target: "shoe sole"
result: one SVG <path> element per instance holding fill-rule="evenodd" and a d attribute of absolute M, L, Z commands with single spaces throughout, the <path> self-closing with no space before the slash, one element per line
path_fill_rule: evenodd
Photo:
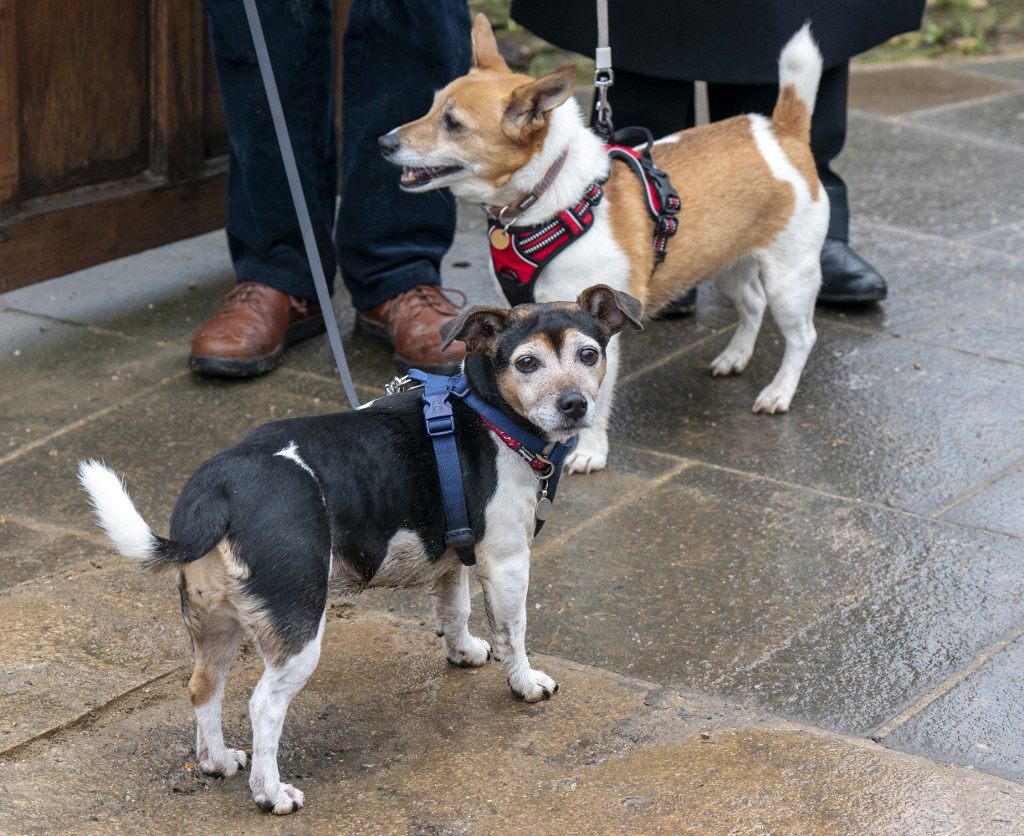
<path fill-rule="evenodd" d="M 267 354 L 254 357 L 236 358 L 191 354 L 188 361 L 189 368 L 197 374 L 214 377 L 243 378 L 260 376 L 274 369 L 280 362 L 288 348 L 297 343 L 322 333 L 326 330 L 323 318 L 319 317 L 293 326 L 287 331 L 281 344 Z"/>
<path fill-rule="evenodd" d="M 436 365 L 411 362 L 394 351 L 394 347 L 385 327 L 372 323 L 357 314 L 356 321 L 357 329 L 368 336 L 392 349 L 392 359 L 397 371 L 402 374 L 407 373 L 412 367 L 431 374 L 450 375 L 456 374 L 462 365 L 458 362 Z"/>
<path fill-rule="evenodd" d="M 884 301 L 887 297 L 887 290 L 883 290 L 878 293 L 872 294 L 864 294 L 855 296 L 823 294 L 819 293 L 817 297 L 817 302 L 832 305 L 845 305 L 850 306 L 865 305 Z"/>

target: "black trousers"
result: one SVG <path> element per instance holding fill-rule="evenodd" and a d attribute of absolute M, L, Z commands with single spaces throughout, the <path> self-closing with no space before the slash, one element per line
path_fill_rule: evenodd
<path fill-rule="evenodd" d="M 692 126 L 695 119 L 693 83 L 668 80 L 617 69 L 609 93 L 613 122 L 617 129 L 636 125 L 649 128 L 656 138 Z M 849 65 L 845 62 L 824 72 L 820 83 L 812 122 L 811 145 L 819 176 L 829 197 L 831 214 L 828 237 L 848 241 L 849 213 L 846 184 L 831 168 L 831 164 L 843 148 L 846 136 Z M 760 113 L 770 116 L 778 94 L 778 85 L 733 85 L 708 83 L 709 119 L 716 121 L 744 113 Z M 685 184 L 678 184 L 676 188 L 685 188 Z"/>

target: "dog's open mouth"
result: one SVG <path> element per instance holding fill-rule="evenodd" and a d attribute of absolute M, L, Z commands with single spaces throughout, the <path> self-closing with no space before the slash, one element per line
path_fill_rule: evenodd
<path fill-rule="evenodd" d="M 401 188 L 406 191 L 419 191 L 435 187 L 444 181 L 461 172 L 464 168 L 455 164 L 450 166 L 420 167 L 403 166 L 400 182 Z"/>

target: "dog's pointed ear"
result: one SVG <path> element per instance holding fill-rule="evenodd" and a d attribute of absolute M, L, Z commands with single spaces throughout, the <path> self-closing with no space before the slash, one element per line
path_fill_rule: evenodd
<path fill-rule="evenodd" d="M 492 28 L 488 19 L 484 14 L 478 13 L 474 19 L 471 35 L 472 43 L 472 69 L 510 72 L 507 64 L 499 52 Z"/>
<path fill-rule="evenodd" d="M 440 327 L 442 339 L 441 350 L 445 350 L 455 340 L 465 342 L 468 354 L 490 354 L 496 348 L 498 340 L 507 323 L 509 309 L 484 306 L 477 306 L 453 318 Z"/>
<path fill-rule="evenodd" d="M 643 314 L 643 304 L 632 296 L 603 284 L 599 284 L 584 290 L 577 299 L 578 303 L 593 315 L 604 334 L 609 337 L 621 331 L 628 324 L 636 330 L 644 330 L 641 321 Z"/>
<path fill-rule="evenodd" d="M 551 112 L 566 101 L 574 93 L 576 78 L 576 67 L 571 63 L 548 75 L 517 88 L 513 92 L 504 116 L 504 126 L 512 133 L 528 134 L 545 124 Z"/>

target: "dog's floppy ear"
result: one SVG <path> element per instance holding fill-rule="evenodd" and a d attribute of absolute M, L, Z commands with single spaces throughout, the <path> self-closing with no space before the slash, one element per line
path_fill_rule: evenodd
<path fill-rule="evenodd" d="M 472 68 L 482 70 L 509 71 L 508 66 L 498 50 L 495 38 L 489 21 L 484 14 L 478 13 L 474 19 L 471 36 L 472 42 Z"/>
<path fill-rule="evenodd" d="M 603 284 L 599 284 L 584 290 L 576 301 L 594 316 L 603 332 L 609 337 L 619 332 L 628 324 L 636 330 L 643 330 L 641 319 L 643 315 L 643 304 L 636 298 Z"/>
<path fill-rule="evenodd" d="M 569 64 L 548 75 L 515 89 L 512 94 L 504 116 L 504 127 L 514 133 L 529 133 L 543 125 L 547 120 L 550 112 L 565 102 L 572 94 L 575 88 L 576 69 L 574 64 Z"/>
<path fill-rule="evenodd" d="M 442 338 L 441 351 L 445 350 L 455 340 L 465 342 L 468 354 L 487 354 L 493 351 L 501 334 L 506 326 L 509 310 L 485 306 L 477 306 L 441 325 L 440 332 Z"/>

